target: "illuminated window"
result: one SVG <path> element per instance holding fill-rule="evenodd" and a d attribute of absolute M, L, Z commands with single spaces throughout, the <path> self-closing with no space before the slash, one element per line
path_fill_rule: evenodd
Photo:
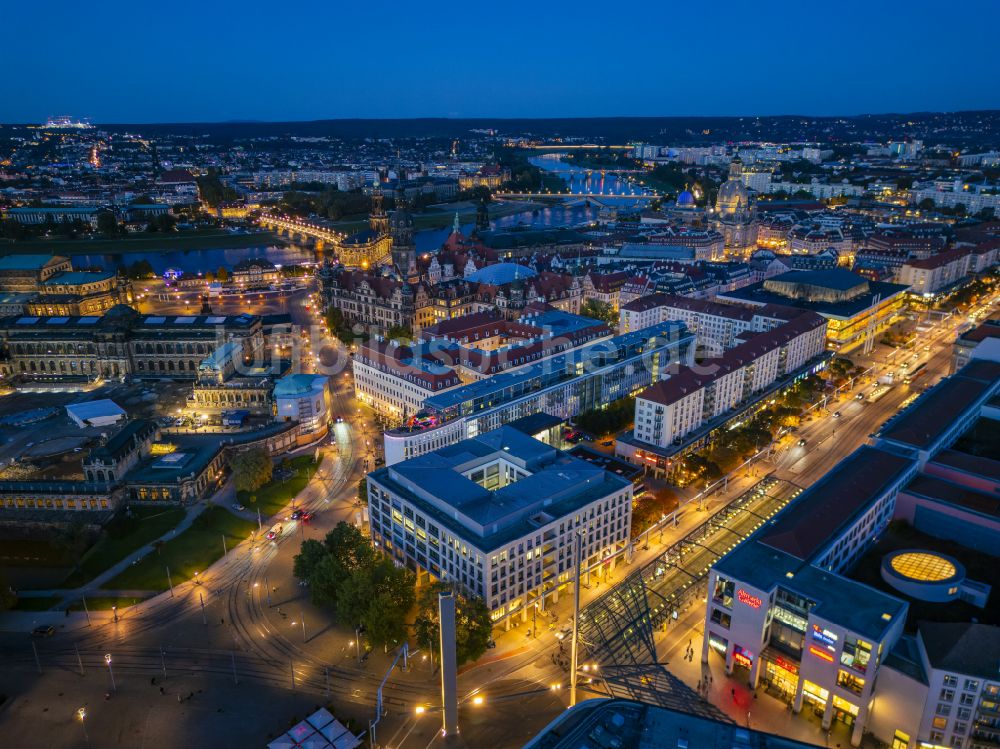
<path fill-rule="evenodd" d="M 837 685 L 847 689 L 857 694 L 861 694 L 865 685 L 865 680 L 849 672 L 842 670 L 838 670 L 838 674 Z"/>
<path fill-rule="evenodd" d="M 934 728 L 938 729 L 942 729 L 946 728 L 947 724 L 947 718 L 943 717 L 935 717 L 932 723 Z"/>

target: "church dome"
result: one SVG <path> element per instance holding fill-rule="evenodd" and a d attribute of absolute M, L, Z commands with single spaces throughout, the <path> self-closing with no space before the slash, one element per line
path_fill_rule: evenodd
<path fill-rule="evenodd" d="M 751 260 L 758 261 L 771 261 L 777 258 L 777 254 L 771 250 L 766 249 L 762 249 L 754 252 L 751 256 Z"/>
<path fill-rule="evenodd" d="M 695 208 L 696 202 L 692 192 L 686 189 L 679 194 L 675 205 L 679 208 Z"/>

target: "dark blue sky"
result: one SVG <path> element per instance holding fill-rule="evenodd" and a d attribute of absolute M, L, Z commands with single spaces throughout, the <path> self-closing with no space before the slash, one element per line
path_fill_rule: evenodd
<path fill-rule="evenodd" d="M 463 117 L 780 114 L 830 114 L 1000 108 L 1000 57 L 995 36 L 1000 13 L 998 0 L 879 0 L 822 2 L 636 1 L 434 2 L 313 0 L 128 2 L 101 0 L 95 3 L 12 0 L 4 4 L 0 67 L 4 77 L 0 122 L 35 122 L 60 113 L 89 117 L 96 122 L 152 122 L 438 116 Z"/>

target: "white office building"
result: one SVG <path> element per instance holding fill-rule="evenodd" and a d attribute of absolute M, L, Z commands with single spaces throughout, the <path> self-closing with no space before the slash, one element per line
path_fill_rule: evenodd
<path fill-rule="evenodd" d="M 434 578 L 454 583 L 467 594 L 481 597 L 492 612 L 494 620 L 509 623 L 514 614 L 526 619 L 532 606 L 544 610 L 547 601 L 553 602 L 573 582 L 576 536 L 580 535 L 580 557 L 588 569 L 597 565 L 597 573 L 613 564 L 609 557 L 629 544 L 633 487 L 629 481 L 532 438 L 510 425 L 377 470 L 367 475 L 372 540 L 397 562 Z"/>

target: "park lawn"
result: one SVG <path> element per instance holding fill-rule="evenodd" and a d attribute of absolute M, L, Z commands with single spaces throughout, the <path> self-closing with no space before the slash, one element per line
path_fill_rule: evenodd
<path fill-rule="evenodd" d="M 176 585 L 193 578 L 196 572 L 204 571 L 223 555 L 223 536 L 230 550 L 257 529 L 257 523 L 241 519 L 220 506 L 211 506 L 195 519 L 190 527 L 174 538 L 164 543 L 159 551 L 150 552 L 139 563 L 132 566 L 102 586 L 108 590 L 139 590 L 160 591 L 168 588 L 167 571 L 169 567 L 172 584 Z"/>
<path fill-rule="evenodd" d="M 103 536 L 83 557 L 77 569 L 67 577 L 62 586 L 66 588 L 75 588 L 85 584 L 104 571 L 138 549 L 156 540 L 178 525 L 185 516 L 185 510 L 180 507 L 132 507 L 132 517 L 118 516 L 105 527 Z"/>
<path fill-rule="evenodd" d="M 144 597 L 118 597 L 96 596 L 94 597 L 87 597 L 86 602 L 87 607 L 86 610 L 91 611 L 109 610 L 116 606 L 120 611 L 147 599 Z M 70 611 L 83 611 L 84 607 L 81 599 L 75 599 L 69 606 Z"/>
<path fill-rule="evenodd" d="M 293 498 L 308 485 L 320 464 L 314 461 L 312 453 L 295 457 L 288 461 L 286 467 L 295 474 L 284 480 L 276 479 L 252 492 L 239 491 L 236 498 L 251 511 L 259 510 L 263 518 L 268 518 L 286 507 Z M 275 467 L 276 473 L 282 469 L 280 465 Z"/>
<path fill-rule="evenodd" d="M 178 250 L 234 249 L 280 244 L 285 242 L 273 232 L 265 231 L 242 234 L 213 231 L 186 231 L 172 234 L 151 234 L 119 239 L 46 239 L 26 240 L 0 245 L 0 254 L 43 252 L 62 252 L 68 254 L 113 254 L 139 252 L 168 252 Z"/>
<path fill-rule="evenodd" d="M 52 596 L 46 596 L 44 597 L 19 597 L 14 605 L 13 610 L 18 611 L 46 611 L 52 608 L 60 599 Z"/>

